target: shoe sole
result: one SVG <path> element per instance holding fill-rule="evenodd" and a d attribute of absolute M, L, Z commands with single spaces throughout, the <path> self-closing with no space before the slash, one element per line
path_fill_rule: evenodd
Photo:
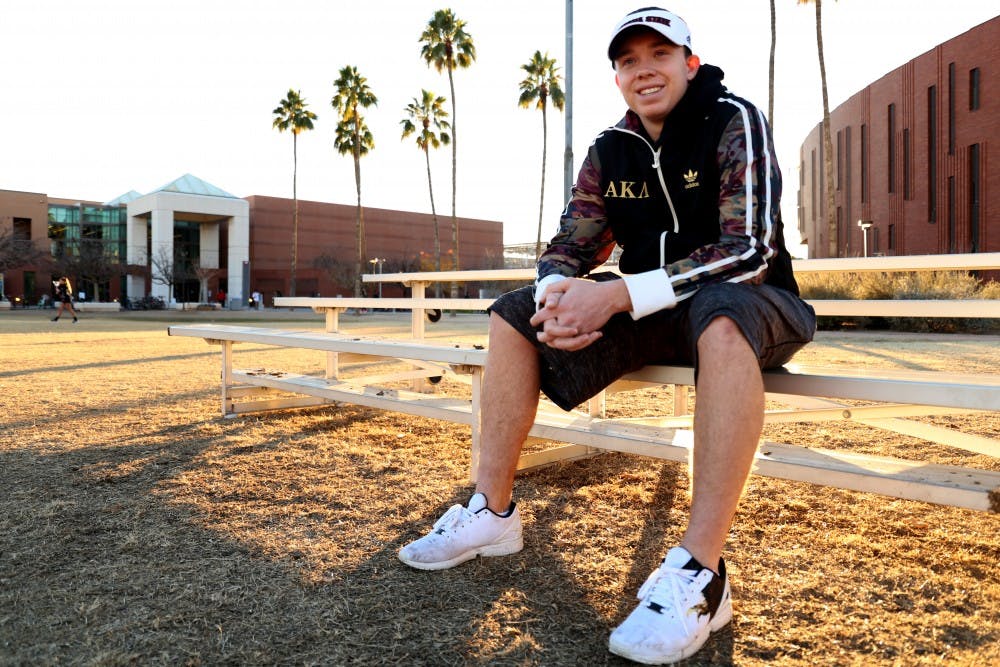
<path fill-rule="evenodd" d="M 484 557 L 491 557 L 511 555 L 523 550 L 523 538 L 519 535 L 517 538 L 497 543 L 474 548 L 466 551 L 456 557 L 444 561 L 430 562 L 422 562 L 407 558 L 402 552 L 398 554 L 399 560 L 405 564 L 416 569 L 431 571 L 449 569 L 479 556 Z"/>
<path fill-rule="evenodd" d="M 678 651 L 670 654 L 652 655 L 636 653 L 633 646 L 617 644 L 609 638 L 609 651 L 614 654 L 642 664 L 657 665 L 664 665 L 676 663 L 693 655 L 702 648 L 712 634 L 720 630 L 732 621 L 732 609 L 731 598 L 727 598 L 710 621 L 704 632 L 696 636 L 689 644 Z"/>

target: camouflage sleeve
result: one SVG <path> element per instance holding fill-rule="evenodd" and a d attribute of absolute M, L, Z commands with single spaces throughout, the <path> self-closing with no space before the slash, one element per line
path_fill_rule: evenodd
<path fill-rule="evenodd" d="M 549 275 L 561 275 L 569 277 L 579 277 L 587 275 L 590 271 L 604 263 L 610 255 L 615 244 L 605 213 L 603 198 L 600 188 L 600 161 L 592 145 L 578 175 L 577 181 L 572 190 L 572 196 L 560 219 L 560 228 L 538 260 L 537 267 L 537 281 Z"/>
<path fill-rule="evenodd" d="M 739 108 L 722 135 L 717 150 L 720 179 L 719 223 L 721 234 L 718 242 L 698 248 L 687 257 L 667 266 L 667 271 L 678 300 L 689 297 L 702 285 L 726 281 L 760 283 L 766 277 L 767 261 L 776 249 L 771 245 L 776 243 L 774 224 L 778 214 L 780 195 L 780 172 L 774 155 L 766 122 L 758 109 L 738 101 L 726 100 Z"/>

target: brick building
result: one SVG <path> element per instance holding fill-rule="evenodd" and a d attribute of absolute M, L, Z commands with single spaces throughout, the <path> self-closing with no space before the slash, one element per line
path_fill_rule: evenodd
<path fill-rule="evenodd" d="M 1000 145 L 1000 100 L 995 83 L 1000 79 L 1000 17 L 996 17 L 930 50 L 880 78 L 830 113 L 836 211 L 838 256 L 938 254 L 1000 251 L 1000 171 L 989 155 L 993 141 Z M 828 257 L 822 123 L 812 131 L 800 148 L 798 228 L 811 257 Z"/>
<path fill-rule="evenodd" d="M 296 274 L 296 292 L 298 296 L 323 295 L 321 296 L 352 295 L 350 275 L 356 264 L 356 206 L 299 200 L 299 244 Z M 368 273 L 422 270 L 434 270 L 433 256 L 434 220 L 433 215 L 367 207 L 363 208 L 364 242 L 362 271 Z M 250 206 L 250 289 L 260 291 L 268 304 L 274 294 L 289 295 L 289 269 L 291 258 L 290 222 L 293 215 L 293 200 L 255 195 L 246 198 Z M 501 268 L 503 259 L 503 223 L 459 217 L 458 221 L 459 260 L 461 269 Z M 443 269 L 453 268 L 451 215 L 438 213 L 438 221 Z M 383 296 L 403 296 L 403 286 L 388 286 L 383 287 Z"/>
<path fill-rule="evenodd" d="M 66 252 L 79 254 L 80 247 L 101 247 L 108 256 L 125 258 L 125 229 L 126 211 L 124 205 L 107 205 L 92 201 L 84 201 L 50 197 L 43 193 L 0 190 L 0 237 L 13 238 L 17 243 L 28 242 L 41 252 L 43 261 L 9 270 L 0 275 L 0 296 L 5 296 L 13 302 L 18 299 L 33 305 L 44 294 L 50 294 L 54 268 L 45 258 L 62 256 Z M 71 276 L 75 293 L 84 292 L 93 300 L 92 287 L 80 283 L 76 276 Z M 111 299 L 111 293 L 106 284 L 100 298 Z M 114 285 L 114 298 L 121 294 L 121 285 Z"/>
<path fill-rule="evenodd" d="M 180 301 L 199 301 L 221 290 L 242 303 L 252 291 L 262 292 L 268 305 L 275 294 L 291 295 L 290 277 L 293 200 L 255 195 L 240 199 L 188 174 L 144 196 L 134 191 L 107 203 L 52 198 L 45 194 L 0 190 L 0 233 L 31 243 L 45 253 L 44 261 L 5 272 L 0 283 L 0 294 L 32 304 L 51 291 L 49 286 L 60 260 L 97 252 L 119 266 L 119 274 L 94 281 L 72 274 L 75 292 L 85 291 L 87 300 L 116 301 L 125 296 L 138 298 L 151 294 Z M 295 295 L 351 295 L 356 264 L 356 206 L 300 200 Z M 390 272 L 433 268 L 434 217 L 428 214 L 364 207 L 363 272 Z M 496 268 L 503 265 L 502 222 L 458 218 L 460 267 L 464 269 Z M 203 279 L 181 270 L 169 288 L 155 277 L 161 255 L 179 264 L 198 264 Z M 443 268 L 451 268 L 451 216 L 438 214 Z M 402 287 L 386 287 L 384 296 L 402 294 Z"/>

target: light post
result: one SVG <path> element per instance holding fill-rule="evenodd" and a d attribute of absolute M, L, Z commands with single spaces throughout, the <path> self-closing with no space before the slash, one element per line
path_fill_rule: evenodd
<path fill-rule="evenodd" d="M 862 229 L 863 233 L 863 255 L 866 259 L 868 256 L 868 231 L 872 226 L 874 222 L 867 220 L 858 220 L 857 225 Z"/>
<path fill-rule="evenodd" d="M 381 275 L 383 271 L 382 268 L 386 258 L 376 258 L 378 257 L 368 260 L 373 267 L 372 272 Z M 382 296 L 382 284 L 383 283 L 379 282 L 378 287 L 378 296 L 381 300 Z"/>

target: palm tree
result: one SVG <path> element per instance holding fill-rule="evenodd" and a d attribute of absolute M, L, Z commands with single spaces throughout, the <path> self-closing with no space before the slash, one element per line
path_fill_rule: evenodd
<path fill-rule="evenodd" d="M 825 202 L 827 225 L 828 246 L 827 257 L 838 257 L 838 234 L 836 214 L 833 169 L 833 156 L 827 83 L 822 36 L 822 0 L 797 0 L 797 4 L 814 4 L 816 13 L 816 29 L 818 56 L 821 79 L 823 114 L 823 123 L 822 127 L 824 154 L 825 188 Z"/>
<path fill-rule="evenodd" d="M 341 155 L 349 153 L 353 155 L 357 195 L 356 230 L 356 273 L 354 283 L 354 296 L 361 296 L 361 276 L 364 259 L 364 232 L 363 211 L 361 203 L 361 189 L 360 158 L 374 148 L 373 136 L 358 109 L 377 105 L 378 100 L 369 87 L 366 78 L 360 75 L 354 66 L 346 66 L 340 70 L 338 79 L 334 83 L 336 93 L 330 102 L 340 117 L 336 130 L 334 145 Z"/>
<path fill-rule="evenodd" d="M 538 231 L 536 241 L 536 261 L 540 254 L 543 212 L 546 160 L 547 154 L 547 118 L 546 113 L 548 100 L 551 99 L 553 105 L 560 110 L 564 109 L 565 97 L 560 84 L 561 76 L 557 74 L 558 70 L 555 59 L 549 57 L 548 52 L 543 56 L 540 51 L 536 51 L 529 62 L 520 67 L 528 74 L 520 83 L 519 105 L 524 108 L 529 108 L 533 104 L 542 114 L 543 137 L 542 168 Z"/>
<path fill-rule="evenodd" d="M 314 126 L 313 121 L 318 118 L 316 114 L 306 108 L 307 104 L 299 91 L 289 89 L 287 95 L 273 111 L 274 118 L 271 126 L 282 132 L 290 130 L 293 137 L 293 200 L 294 204 L 290 282 L 289 296 L 296 296 L 296 279 L 298 223 L 297 176 L 297 137 L 303 130 L 311 130 Z"/>
<path fill-rule="evenodd" d="M 416 137 L 416 144 L 425 154 L 426 167 L 431 206 L 434 223 L 434 249 L 436 270 L 441 272 L 441 257 L 439 228 L 434 201 L 429 155 L 429 148 L 439 148 L 441 144 L 451 143 L 450 124 L 444 119 L 449 115 L 444 108 L 445 98 L 423 89 L 420 98 L 415 98 L 404 108 L 408 117 L 401 121 L 403 128 L 401 140 L 420 130 Z M 440 283 L 436 283 L 436 296 L 441 297 Z"/>
<path fill-rule="evenodd" d="M 774 124 L 774 83 L 775 79 L 774 75 L 776 43 L 776 13 L 775 0 L 770 0 L 770 28 L 771 34 L 769 64 L 769 87 L 768 110 L 768 123 L 771 127 L 773 132 Z"/>
<path fill-rule="evenodd" d="M 465 21 L 457 18 L 450 8 L 436 11 L 427 24 L 419 40 L 422 44 L 421 55 L 429 66 L 433 65 L 437 71 L 447 70 L 451 100 L 452 192 L 452 240 L 455 269 L 459 269 L 458 231 L 456 209 L 457 175 L 457 131 L 456 100 L 453 76 L 454 68 L 468 68 L 476 58 L 475 47 L 471 36 L 465 32 Z"/>

